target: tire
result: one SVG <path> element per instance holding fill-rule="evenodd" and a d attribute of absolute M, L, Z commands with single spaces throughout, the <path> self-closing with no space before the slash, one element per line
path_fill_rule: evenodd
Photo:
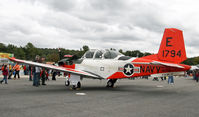
<path fill-rule="evenodd" d="M 70 81 L 68 80 L 66 81 L 65 82 L 65 86 L 69 86 L 70 85 Z"/>
<path fill-rule="evenodd" d="M 81 88 L 81 83 L 79 81 L 77 84 L 77 88 Z"/>
<path fill-rule="evenodd" d="M 113 87 L 114 85 L 113 81 L 111 80 L 110 79 L 107 83 L 107 87 Z"/>
<path fill-rule="evenodd" d="M 74 84 L 72 87 L 73 90 L 76 90 L 77 88 Z"/>
<path fill-rule="evenodd" d="M 113 88 L 115 83 L 116 83 L 117 79 L 111 79 L 107 82 L 107 86 L 105 87 L 109 87 Z"/>

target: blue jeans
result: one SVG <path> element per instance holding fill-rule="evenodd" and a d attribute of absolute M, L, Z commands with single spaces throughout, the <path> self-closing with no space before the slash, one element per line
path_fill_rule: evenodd
<path fill-rule="evenodd" d="M 29 73 L 29 81 L 32 81 L 32 75 L 30 70 Z"/>
<path fill-rule="evenodd" d="M 7 75 L 4 75 L 4 77 L 2 81 L 2 83 L 5 79 L 5 84 L 7 84 Z"/>
<path fill-rule="evenodd" d="M 40 73 L 33 73 L 33 86 L 39 86 L 40 85 L 39 81 L 40 83 Z"/>
<path fill-rule="evenodd" d="M 37 73 L 33 72 L 33 86 L 37 85 L 36 84 L 36 74 Z"/>
<path fill-rule="evenodd" d="M 169 76 L 168 79 L 168 83 L 171 84 L 169 83 L 174 83 L 174 79 L 173 76 Z"/>
<path fill-rule="evenodd" d="M 36 73 L 37 80 L 36 85 L 39 86 L 40 84 L 40 72 L 38 73 Z"/>

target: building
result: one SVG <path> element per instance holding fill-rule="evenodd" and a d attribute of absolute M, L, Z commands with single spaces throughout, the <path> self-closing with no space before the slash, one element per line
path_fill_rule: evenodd
<path fill-rule="evenodd" d="M 11 62 L 11 60 L 10 62 L 8 58 L 10 57 L 14 57 L 14 54 L 8 53 L 0 53 L 0 65 L 6 64 L 10 64 Z"/>

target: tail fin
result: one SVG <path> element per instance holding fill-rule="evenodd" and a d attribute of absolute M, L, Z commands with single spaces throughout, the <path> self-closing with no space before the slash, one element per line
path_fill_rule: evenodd
<path fill-rule="evenodd" d="M 174 28 L 168 28 L 166 29 L 165 29 L 161 44 L 157 56 L 159 60 L 164 61 L 176 63 L 180 63 L 185 60 L 187 59 L 186 54 L 184 42 L 183 35 L 182 31 Z"/>

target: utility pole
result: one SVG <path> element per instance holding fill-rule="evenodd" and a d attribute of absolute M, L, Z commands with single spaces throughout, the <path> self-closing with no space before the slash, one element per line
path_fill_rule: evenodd
<path fill-rule="evenodd" d="M 61 48 L 58 48 L 59 56 L 59 60 L 61 60 Z"/>

